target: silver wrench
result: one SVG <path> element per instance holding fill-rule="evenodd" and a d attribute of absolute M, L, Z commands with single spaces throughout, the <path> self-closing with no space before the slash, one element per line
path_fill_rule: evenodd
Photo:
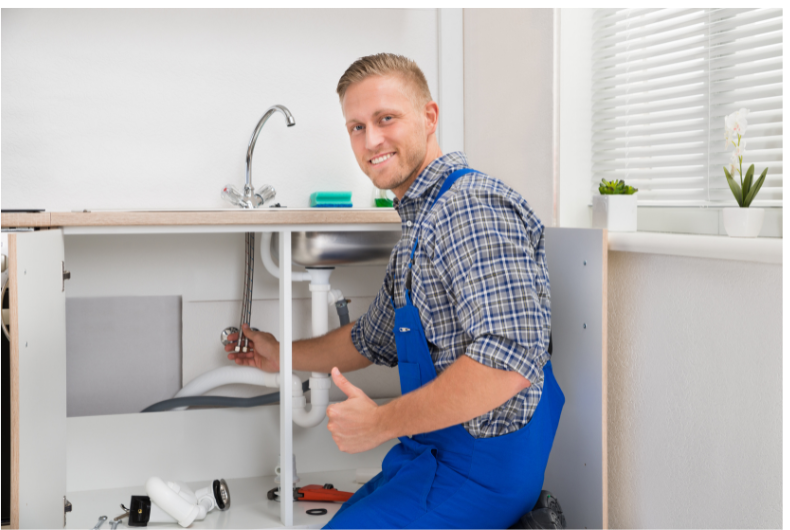
<path fill-rule="evenodd" d="M 118 525 L 120 524 L 120 520 L 114 520 L 110 522 L 111 526 L 111 530 L 116 530 Z"/>
<path fill-rule="evenodd" d="M 100 528 L 107 519 L 107 516 L 105 515 L 99 518 L 97 523 L 96 524 L 93 528 L 93 530 L 99 530 Z"/>

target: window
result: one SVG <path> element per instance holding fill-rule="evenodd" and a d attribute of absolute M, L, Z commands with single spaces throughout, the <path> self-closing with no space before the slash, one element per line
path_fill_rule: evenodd
<path fill-rule="evenodd" d="M 721 168 L 729 161 L 724 139 L 724 117 L 741 108 L 749 109 L 744 170 L 753 162 L 756 176 L 765 168 L 769 168 L 766 179 L 752 207 L 782 207 L 782 9 L 601 9 L 594 12 L 592 26 L 592 187 L 595 194 L 601 179 L 621 179 L 639 189 L 638 202 L 639 206 L 666 206 L 719 207 L 736 205 Z"/>

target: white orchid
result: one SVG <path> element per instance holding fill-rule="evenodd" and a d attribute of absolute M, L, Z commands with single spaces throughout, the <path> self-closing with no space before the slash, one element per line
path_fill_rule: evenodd
<path fill-rule="evenodd" d="M 738 146 L 740 139 L 745 135 L 747 127 L 747 118 L 749 110 L 742 107 L 741 109 L 725 117 L 725 141 L 734 145 Z"/>
<path fill-rule="evenodd" d="M 730 153 L 729 168 L 725 165 L 724 170 L 727 181 L 736 200 L 741 207 L 749 207 L 765 180 L 768 169 L 764 170 L 753 186 L 754 167 L 753 163 L 744 174 L 743 169 L 743 159 L 746 149 L 746 140 L 744 136 L 746 132 L 747 124 L 748 109 L 743 108 L 725 117 L 725 137 L 726 145 L 735 147 Z M 740 183 L 733 178 L 737 169 Z"/>

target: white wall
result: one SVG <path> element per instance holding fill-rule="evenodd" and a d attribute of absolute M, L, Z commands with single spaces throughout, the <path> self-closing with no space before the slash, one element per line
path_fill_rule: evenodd
<path fill-rule="evenodd" d="M 218 196 L 225 183 L 244 184 L 246 147 L 256 123 L 267 108 L 277 103 L 287 106 L 296 118 L 296 127 L 286 129 L 282 116 L 274 115 L 260 134 L 253 163 L 253 184 L 274 184 L 279 202 L 292 207 L 308 207 L 310 192 L 321 190 L 352 190 L 355 206 L 370 206 L 373 187 L 354 161 L 335 90 L 340 75 L 357 57 L 382 51 L 402 53 L 416 60 L 426 74 L 432 92 L 438 95 L 437 62 L 437 13 L 434 9 L 356 10 L 121 10 L 2 9 L 2 208 L 44 208 L 48 210 L 156 208 L 215 208 L 227 205 Z"/>
<path fill-rule="evenodd" d="M 553 24 L 554 9 L 464 9 L 464 100 L 465 143 L 470 165 L 500 179 L 521 194 L 546 226 L 555 226 L 553 178 Z"/>
<path fill-rule="evenodd" d="M 559 9 L 560 23 L 560 106 L 560 143 L 559 225 L 565 227 L 590 228 L 592 223 L 590 206 L 591 202 L 592 130 L 592 55 L 591 51 L 592 33 L 592 9 Z"/>
<path fill-rule="evenodd" d="M 609 372 L 609 520 L 612 528 L 779 528 L 782 523 L 782 266 L 776 265 L 619 252 L 609 252 Z"/>

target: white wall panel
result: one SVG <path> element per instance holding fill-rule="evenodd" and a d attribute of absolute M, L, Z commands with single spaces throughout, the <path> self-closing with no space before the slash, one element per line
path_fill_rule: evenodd
<path fill-rule="evenodd" d="M 779 265 L 610 251 L 609 266 L 609 444 L 610 523 L 613 528 L 775 528 L 782 527 L 782 319 L 782 269 Z"/>
<path fill-rule="evenodd" d="M 559 152 L 560 162 L 559 225 L 565 227 L 591 227 L 591 199 L 592 147 L 591 143 L 592 119 L 592 9 L 560 9 L 560 56 L 559 60 L 560 76 L 559 84 L 560 96 L 560 141 Z"/>
<path fill-rule="evenodd" d="M 168 480 L 195 481 L 221 477 L 230 478 L 272 476 L 278 463 L 279 442 L 279 406 L 272 405 L 249 408 L 211 409 L 161 412 L 131 415 L 111 415 L 68 418 L 68 438 L 62 442 L 67 448 L 68 492 L 135 486 L 142 488 L 149 477 L 159 476 Z M 297 472 L 306 472 L 379 467 L 384 456 L 396 441 L 389 441 L 367 452 L 354 455 L 341 452 L 331 438 L 325 419 L 318 426 L 308 429 L 293 425 L 294 453 L 297 457 Z"/>
<path fill-rule="evenodd" d="M 421 65 L 433 94 L 438 94 L 437 59 L 437 15 L 435 9 L 351 10 L 233 10 L 98 9 L 92 10 L 4 9 L 2 16 L 2 140 L 3 208 L 43 208 L 50 210 L 117 208 L 215 208 L 225 206 L 218 193 L 226 183 L 244 184 L 246 146 L 259 117 L 273 104 L 283 104 L 293 112 L 297 126 L 286 129 L 282 116 L 274 116 L 260 134 L 253 163 L 253 184 L 274 184 L 282 205 L 306 207 L 313 190 L 352 190 L 355 206 L 370 206 L 373 188 L 353 158 L 335 89 L 338 80 L 347 67 L 360 56 L 385 51 L 405 54 Z"/>
<path fill-rule="evenodd" d="M 554 11 L 550 9 L 464 9 L 464 109 L 465 147 L 472 167 L 498 178 L 517 191 L 526 199 L 546 227 L 559 224 L 554 218 L 553 159 L 553 23 Z"/>

